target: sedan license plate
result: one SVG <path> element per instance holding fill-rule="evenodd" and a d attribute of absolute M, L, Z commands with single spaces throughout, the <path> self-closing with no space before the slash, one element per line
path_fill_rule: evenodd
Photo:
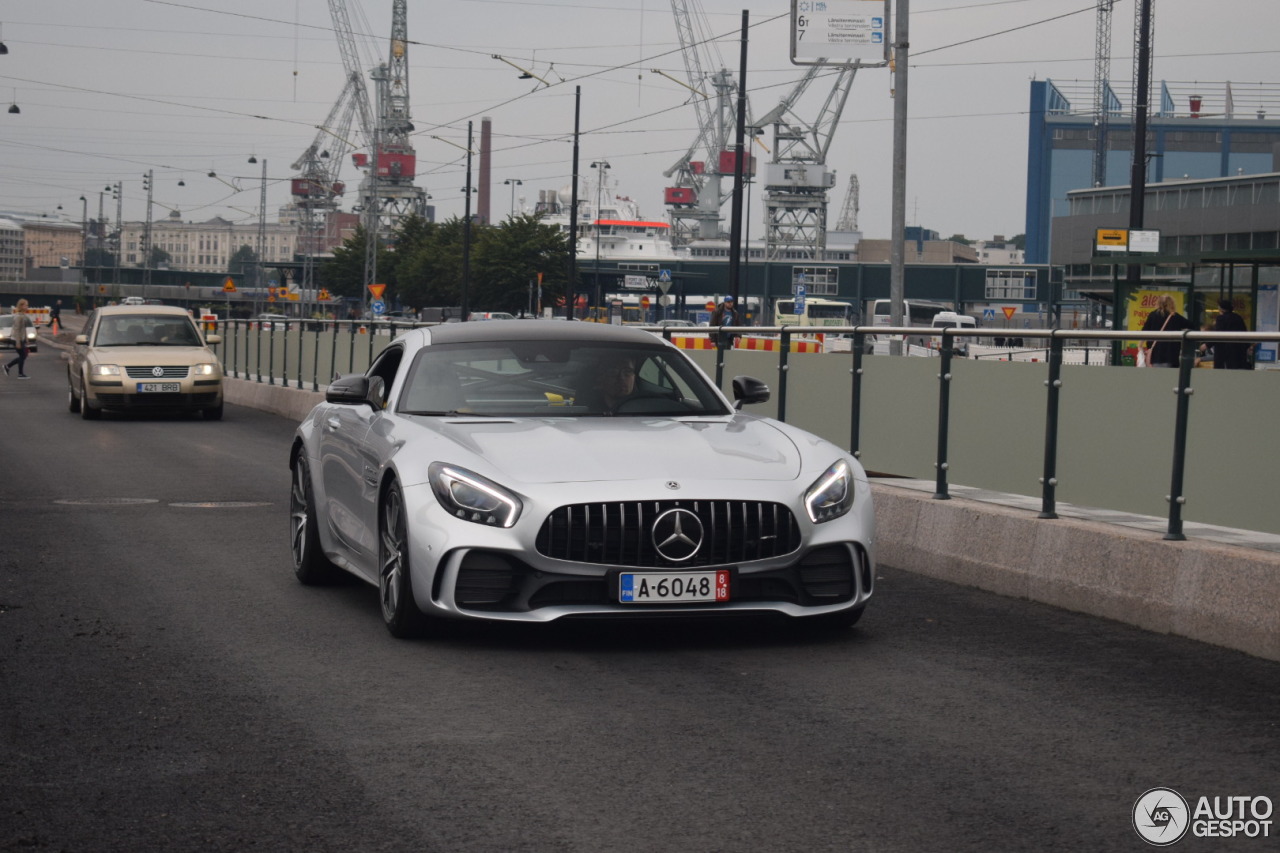
<path fill-rule="evenodd" d="M 620 573 L 619 578 L 619 603 L 655 604 L 715 602 L 729 601 L 730 596 L 730 570 L 717 570 L 704 572 L 662 572 Z"/>
<path fill-rule="evenodd" d="M 137 393 L 179 393 L 181 389 L 180 383 L 137 383 Z"/>

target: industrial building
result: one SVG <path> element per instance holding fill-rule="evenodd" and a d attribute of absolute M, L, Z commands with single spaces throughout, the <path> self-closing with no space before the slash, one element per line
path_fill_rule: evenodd
<path fill-rule="evenodd" d="M 1094 105 L 1094 81 L 1039 80 L 1031 82 L 1028 145 L 1025 256 L 1027 263 L 1058 265 L 1065 260 L 1050 251 L 1056 218 L 1068 215 L 1068 193 L 1085 188 L 1130 186 L 1132 169 L 1132 106 L 1125 107 L 1117 93 L 1106 85 L 1105 110 L 1100 114 Z M 1160 83 L 1148 122 L 1146 182 L 1151 185 L 1178 179 L 1207 179 L 1264 174 L 1280 170 L 1280 87 L 1258 83 Z"/>

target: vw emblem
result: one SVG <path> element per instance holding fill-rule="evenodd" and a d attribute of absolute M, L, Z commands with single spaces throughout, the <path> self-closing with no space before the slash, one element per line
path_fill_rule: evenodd
<path fill-rule="evenodd" d="M 163 368 L 159 366 L 154 366 L 151 371 L 153 375 L 158 378 L 163 376 Z"/>
<path fill-rule="evenodd" d="M 680 482 L 674 481 L 667 481 L 665 485 L 670 490 L 680 490 Z"/>
<path fill-rule="evenodd" d="M 661 514 L 655 521 L 652 528 L 652 540 L 657 553 L 663 558 L 671 562 L 681 562 L 691 559 L 699 550 L 703 541 L 704 531 L 703 525 L 698 516 L 689 510 L 676 508 Z"/>

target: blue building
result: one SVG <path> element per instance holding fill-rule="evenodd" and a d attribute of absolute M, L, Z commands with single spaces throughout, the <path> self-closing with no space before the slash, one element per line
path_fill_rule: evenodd
<path fill-rule="evenodd" d="M 1267 83 L 1162 83 L 1153 88 L 1146 149 L 1148 154 L 1147 183 L 1183 178 L 1206 179 L 1280 172 L 1280 121 L 1267 116 L 1280 117 L 1280 89 Z M 1025 261 L 1032 265 L 1058 262 L 1049 256 L 1054 217 L 1067 215 L 1067 192 L 1095 186 L 1094 161 L 1099 132 L 1103 135 L 1103 179 L 1098 186 L 1130 186 L 1132 168 L 1132 112 L 1109 85 L 1105 87 L 1106 123 L 1095 122 L 1093 82 L 1044 80 L 1031 83 L 1028 145 Z"/>

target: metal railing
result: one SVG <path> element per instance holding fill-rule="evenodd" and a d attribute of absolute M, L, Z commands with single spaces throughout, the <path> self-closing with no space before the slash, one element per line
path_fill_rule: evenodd
<path fill-rule="evenodd" d="M 221 320 L 215 325 L 224 338 L 218 347 L 228 376 L 303 389 L 308 382 L 314 392 L 336 374 L 364 371 L 385 345 L 404 329 L 437 324 L 387 321 Z M 1057 518 L 1056 501 L 1060 393 L 1064 351 L 1068 342 L 1144 340 L 1178 342 L 1180 352 L 1175 392 L 1177 396 L 1165 539 L 1184 540 L 1182 513 L 1192 378 L 1199 344 L 1206 342 L 1280 342 L 1280 332 L 1161 332 L 1058 330 L 1019 330 L 1019 338 L 1045 341 L 1045 431 L 1041 464 L 1040 518 Z M 725 358 L 736 335 L 777 336 L 777 381 L 774 398 L 777 419 L 786 422 L 792 342 L 820 335 L 847 335 L 853 340 L 847 352 L 828 353 L 826 357 L 851 359 L 849 452 L 860 458 L 863 377 L 869 339 L 879 336 L 920 336 L 938 340 L 938 417 L 934 466 L 936 475 L 934 499 L 950 500 L 948 477 L 950 441 L 952 366 L 957 357 L 956 338 L 990 337 L 990 330 L 871 326 L 803 328 L 789 327 L 725 327 L 712 336 L 715 343 L 715 382 L 722 388 Z M 640 327 L 667 339 L 712 333 L 709 328 Z"/>

